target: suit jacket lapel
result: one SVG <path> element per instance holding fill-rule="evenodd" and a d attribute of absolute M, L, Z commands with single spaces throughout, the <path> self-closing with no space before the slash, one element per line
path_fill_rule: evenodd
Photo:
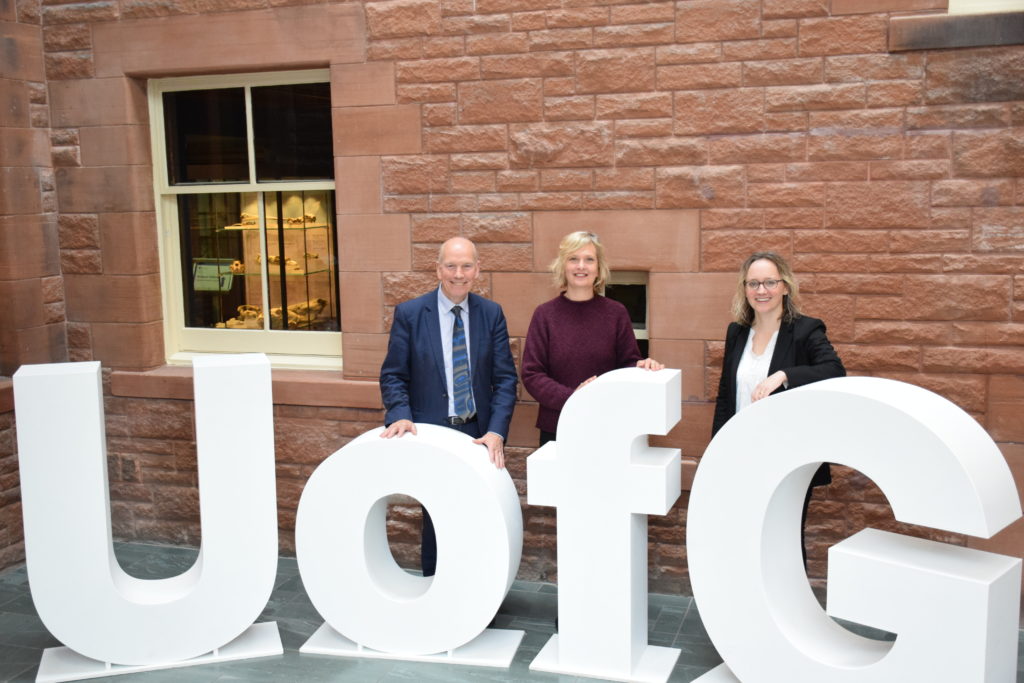
<path fill-rule="evenodd" d="M 483 341 L 485 325 L 483 318 L 483 307 L 477 297 L 471 293 L 468 297 L 470 312 L 469 311 L 470 329 L 470 369 L 471 377 L 476 377 L 477 363 Z"/>
<path fill-rule="evenodd" d="M 740 325 L 739 330 L 736 337 L 734 349 L 730 360 L 727 377 L 730 378 L 733 392 L 734 405 L 737 388 L 736 385 L 736 376 L 739 362 L 743 354 L 748 337 L 752 329 L 745 325 Z"/>
<path fill-rule="evenodd" d="M 427 337 L 433 357 L 441 379 L 441 385 L 447 392 L 447 380 L 445 369 L 437 300 L 437 295 L 436 291 L 428 298 L 422 312 L 425 317 L 423 322 L 427 331 Z"/>
<path fill-rule="evenodd" d="M 794 338 L 794 324 L 791 322 L 781 324 L 769 368 L 769 375 L 774 373 L 784 366 L 791 366 L 796 357 L 793 352 Z"/>

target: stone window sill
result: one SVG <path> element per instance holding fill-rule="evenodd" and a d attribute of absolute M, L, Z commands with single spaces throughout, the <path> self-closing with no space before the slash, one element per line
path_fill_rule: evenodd
<path fill-rule="evenodd" d="M 272 373 L 273 395 L 274 404 L 305 406 L 374 409 L 383 409 L 378 382 L 346 380 L 339 372 L 316 370 L 273 369 Z M 167 365 L 149 371 L 137 372 L 116 370 L 111 373 L 110 384 L 112 394 L 119 397 L 193 399 L 192 367 Z"/>
<path fill-rule="evenodd" d="M 985 14 L 961 14 L 957 15 L 941 14 L 894 16 L 889 20 L 889 52 L 917 50 L 978 47 L 1024 44 L 1024 11 Z"/>

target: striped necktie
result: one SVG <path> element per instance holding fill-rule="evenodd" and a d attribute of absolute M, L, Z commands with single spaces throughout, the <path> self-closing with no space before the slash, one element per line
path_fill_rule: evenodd
<path fill-rule="evenodd" d="M 455 413 L 463 419 L 467 419 L 475 413 L 475 404 L 472 394 L 469 366 L 469 361 L 465 330 L 461 316 L 462 307 L 457 305 L 451 309 L 455 317 L 453 329 L 452 348 L 453 380 L 453 392 Z"/>

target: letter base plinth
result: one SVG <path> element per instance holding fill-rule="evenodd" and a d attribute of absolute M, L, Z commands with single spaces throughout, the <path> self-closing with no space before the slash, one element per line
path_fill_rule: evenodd
<path fill-rule="evenodd" d="M 695 679 L 693 683 L 742 683 L 735 676 L 725 663 L 723 663 Z"/>
<path fill-rule="evenodd" d="M 504 668 L 509 669 L 525 633 L 521 630 L 487 628 L 471 641 L 448 652 L 420 655 L 385 652 L 361 646 L 338 633 L 329 624 L 325 623 L 300 647 L 300 654 L 318 654 L 342 657 L 369 658 Z"/>
<path fill-rule="evenodd" d="M 670 676 L 680 655 L 681 649 L 647 645 L 634 669 L 627 674 L 601 669 L 589 669 L 560 664 L 559 660 L 558 645 L 559 635 L 555 634 L 549 640 L 530 664 L 530 670 L 569 675 L 599 678 L 607 680 L 646 683 L 666 683 Z"/>
<path fill-rule="evenodd" d="M 44 650 L 35 683 L 51 683 L 80 680 L 158 670 L 193 666 L 278 655 L 283 655 L 283 649 L 276 621 L 254 624 L 232 641 L 217 650 L 194 658 L 181 661 L 141 665 L 121 665 L 102 662 L 88 658 L 66 647 L 55 647 Z"/>

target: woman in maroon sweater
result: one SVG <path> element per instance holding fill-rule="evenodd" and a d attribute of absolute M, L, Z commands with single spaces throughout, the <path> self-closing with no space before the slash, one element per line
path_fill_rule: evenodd
<path fill-rule="evenodd" d="M 571 394 L 605 372 L 615 369 L 634 366 L 658 371 L 664 366 L 653 359 L 641 357 L 627 310 L 623 305 L 600 294 L 610 275 L 603 248 L 596 234 L 581 231 L 568 234 L 561 242 L 558 256 L 551 266 L 556 285 L 563 293 L 535 309 L 526 338 L 521 375 L 525 388 L 540 403 L 536 426 L 540 431 L 540 446 L 556 437 L 558 419 L 563 406 Z"/>

